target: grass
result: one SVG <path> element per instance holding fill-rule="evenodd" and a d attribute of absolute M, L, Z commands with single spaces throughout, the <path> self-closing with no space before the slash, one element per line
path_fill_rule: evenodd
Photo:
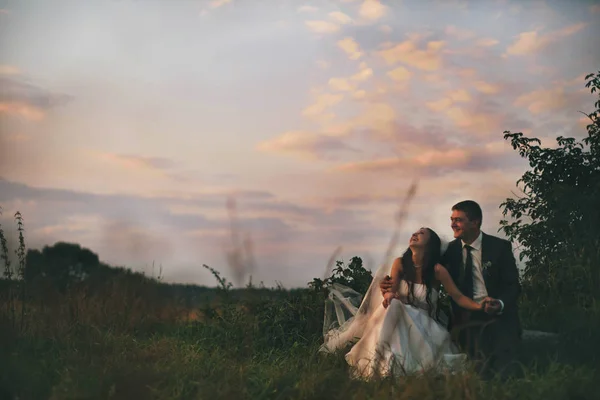
<path fill-rule="evenodd" d="M 150 281 L 123 279 L 110 283 L 94 294 L 84 295 L 82 290 L 55 295 L 55 301 L 43 307 L 32 302 L 24 324 L 11 324 L 5 313 L 0 338 L 5 345 L 0 355 L 5 360 L 0 367 L 0 385 L 6 398 L 33 399 L 188 399 L 289 399 L 311 399 L 318 398 L 347 399 L 412 398 L 475 399 L 592 399 L 597 392 L 598 371 L 589 363 L 557 360 L 550 363 L 542 357 L 539 365 L 529 365 L 522 377 L 505 383 L 499 381 L 483 382 L 475 375 L 409 377 L 400 381 L 385 380 L 369 383 L 351 380 L 342 353 L 328 357 L 317 353 L 321 338 L 322 309 L 321 294 L 309 291 L 247 290 L 240 300 L 199 304 L 190 308 L 180 307 L 177 299 L 167 297 L 158 302 L 153 293 L 160 284 Z"/>
<path fill-rule="evenodd" d="M 370 382 L 352 380 L 342 352 L 328 357 L 316 352 L 322 341 L 324 293 L 316 289 L 290 290 L 255 287 L 235 291 L 218 272 L 207 266 L 218 280 L 219 288 L 210 290 L 168 284 L 124 270 L 105 279 L 89 279 L 61 290 L 46 279 L 22 280 L 25 252 L 17 251 L 19 261 L 15 274 L 0 282 L 0 399 L 216 399 L 447 399 L 597 399 L 599 374 L 595 335 L 600 332 L 598 307 L 579 315 L 563 308 L 575 320 L 562 333 L 560 346 L 556 348 L 541 344 L 526 347 L 522 356 L 523 374 L 506 382 L 480 380 L 476 374 L 410 377 L 397 380 L 386 379 Z M 535 328 L 532 321 L 525 306 L 524 324 Z"/>

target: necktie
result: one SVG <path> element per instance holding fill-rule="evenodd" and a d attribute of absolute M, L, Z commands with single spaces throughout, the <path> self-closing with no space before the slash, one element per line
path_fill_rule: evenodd
<path fill-rule="evenodd" d="M 471 299 L 473 296 L 473 261 L 471 251 L 473 249 L 470 245 L 466 245 L 463 247 L 467 250 L 467 254 L 465 264 L 465 268 L 464 281 L 463 285 L 464 289 L 463 294 Z"/>

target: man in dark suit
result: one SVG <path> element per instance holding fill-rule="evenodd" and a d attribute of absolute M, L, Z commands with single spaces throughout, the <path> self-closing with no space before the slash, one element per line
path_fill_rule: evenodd
<path fill-rule="evenodd" d="M 481 208 L 475 201 L 468 200 L 457 203 L 452 207 L 451 224 L 455 239 L 448 245 L 440 263 L 444 265 L 463 294 L 478 302 L 486 300 L 485 311 L 473 312 L 462 309 L 451 299 L 451 304 L 453 313 L 448 329 L 458 331 L 458 342 L 471 359 L 479 362 L 482 375 L 487 377 L 490 373 L 497 372 L 506 375 L 513 373 L 516 366 L 515 357 L 520 343 L 521 329 L 517 305 L 520 292 L 519 276 L 510 241 L 481 232 L 482 214 Z M 382 292 L 388 290 L 388 283 L 384 280 L 380 285 Z"/>
<path fill-rule="evenodd" d="M 461 291 L 477 302 L 488 300 L 484 312 L 472 312 L 459 308 L 455 302 L 451 301 L 453 315 L 449 329 L 456 328 L 459 332 L 459 343 L 472 359 L 482 362 L 482 372 L 484 376 L 496 371 L 504 375 L 512 374 L 515 368 L 515 357 L 520 344 L 521 326 L 518 311 L 518 299 L 520 292 L 519 275 L 511 245 L 509 241 L 481 232 L 482 211 L 480 206 L 471 199 L 457 203 L 452 207 L 451 224 L 455 240 L 449 243 L 440 263 L 445 266 Z"/>

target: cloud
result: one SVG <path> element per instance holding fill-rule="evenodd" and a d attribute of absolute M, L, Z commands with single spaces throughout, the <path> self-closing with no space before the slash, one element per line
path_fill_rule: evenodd
<path fill-rule="evenodd" d="M 303 158 L 315 160 L 316 159 L 332 159 L 334 153 L 341 151 L 346 151 L 357 152 L 357 150 L 347 145 L 341 138 L 327 135 L 310 133 L 310 132 L 293 131 L 287 132 L 273 139 L 261 143 L 256 147 L 259 151 L 275 153 L 287 153 L 299 156 Z"/>
<path fill-rule="evenodd" d="M 459 40 L 467 40 L 475 38 L 477 35 L 475 32 L 462 28 L 451 25 L 445 28 L 445 34 L 451 37 L 455 38 Z"/>
<path fill-rule="evenodd" d="M 19 208 L 28 222 L 28 248 L 38 248 L 63 240 L 77 242 L 99 254 L 102 261 L 139 270 L 147 268 L 154 262 L 163 265 L 163 272 L 167 281 L 185 281 L 200 284 L 214 284 L 211 277 L 198 270 L 197 266 L 203 263 L 213 266 L 220 266 L 229 262 L 226 255 L 231 239 L 231 221 L 225 212 L 228 199 L 224 193 L 182 197 L 145 198 L 137 196 L 105 195 L 54 189 L 37 188 L 17 183 L 0 180 L 0 202 L 4 207 L 4 218 Z M 368 240 L 381 240 L 386 231 L 369 219 L 365 211 L 339 209 L 327 211 L 321 206 L 305 206 L 280 200 L 267 193 L 237 196 L 239 215 L 236 219 L 236 231 L 251 237 L 257 267 L 253 279 L 270 283 L 275 279 L 284 280 L 287 285 L 305 285 L 309 279 L 322 273 L 318 260 L 326 261 L 332 250 L 339 244 L 364 246 Z M 222 211 L 221 216 L 205 217 L 201 210 L 193 212 L 174 212 L 169 210 L 178 204 L 217 207 Z M 292 259 L 302 264 L 317 265 L 320 272 L 302 270 L 302 274 L 294 274 L 298 267 Z M 235 271 L 241 275 L 249 271 L 220 270 L 227 276 Z M 12 239 L 14 232 L 8 232 Z"/>
<path fill-rule="evenodd" d="M 348 55 L 351 60 L 356 60 L 360 58 L 363 54 L 360 49 L 359 45 L 352 37 L 347 37 L 337 42 L 338 47 L 344 51 Z"/>
<path fill-rule="evenodd" d="M 212 9 L 220 8 L 221 7 L 232 2 L 232 0 L 213 0 L 209 3 L 209 7 Z"/>
<path fill-rule="evenodd" d="M 208 7 L 210 10 L 214 10 L 226 5 L 232 3 L 232 0 L 212 0 L 208 3 Z M 209 10 L 205 9 L 203 9 L 199 12 L 201 16 L 205 16 L 209 14 Z"/>
<path fill-rule="evenodd" d="M 383 193 L 366 193 L 331 196 L 324 196 L 319 198 L 319 202 L 321 202 L 329 207 L 335 208 L 342 207 L 356 207 L 379 204 L 391 204 L 398 203 L 399 197 L 388 192 Z"/>
<path fill-rule="evenodd" d="M 367 96 L 367 92 L 364 90 L 357 90 L 352 94 L 352 98 L 355 100 L 362 100 L 366 98 Z"/>
<path fill-rule="evenodd" d="M 494 113 L 482 111 L 478 111 L 474 109 L 465 107 L 454 106 L 445 110 L 445 114 L 453 121 L 458 128 L 464 129 L 471 133 L 482 136 L 486 136 L 498 129 L 501 124 L 502 119 L 500 115 Z"/>
<path fill-rule="evenodd" d="M 444 96 L 439 99 L 434 101 L 430 101 L 425 103 L 428 108 L 435 112 L 441 112 L 446 111 L 447 113 L 453 104 L 458 103 L 468 103 L 472 101 L 472 97 L 468 91 L 464 89 L 459 89 L 455 90 L 450 90 L 445 92 Z"/>
<path fill-rule="evenodd" d="M 472 100 L 470 94 L 464 89 L 456 89 L 458 90 L 451 91 L 447 93 L 448 96 L 452 101 L 457 102 L 469 102 Z"/>
<path fill-rule="evenodd" d="M 456 71 L 458 76 L 465 79 L 469 78 L 473 78 L 477 76 L 477 70 L 473 68 L 463 68 Z"/>
<path fill-rule="evenodd" d="M 2 89 L 0 92 L 0 113 L 11 115 L 18 115 L 25 118 L 33 120 L 39 120 L 43 118 L 48 110 L 65 104 L 71 100 L 71 96 L 57 94 L 41 88 L 29 82 L 23 77 L 16 74 L 12 75 L 0 74 L 0 86 Z"/>
<path fill-rule="evenodd" d="M 41 109 L 24 103 L 12 102 L 0 102 L 0 114 L 6 114 L 15 116 L 19 116 L 30 120 L 37 121 L 42 120 L 45 116 L 45 112 Z"/>
<path fill-rule="evenodd" d="M 435 112 L 439 112 L 447 110 L 453 103 L 452 99 L 448 98 L 443 98 L 434 101 L 426 102 L 426 106 L 430 109 Z"/>
<path fill-rule="evenodd" d="M 326 34 L 327 33 L 334 33 L 340 31 L 340 25 L 332 22 L 321 20 L 308 20 L 310 21 L 305 21 L 305 25 L 309 28 L 308 29 L 316 33 Z"/>
<path fill-rule="evenodd" d="M 433 73 L 434 74 L 424 74 L 420 76 L 421 79 L 426 82 L 438 85 L 447 85 L 447 83 L 445 79 L 442 75 Z"/>
<path fill-rule="evenodd" d="M 350 79 L 356 82 L 363 82 L 369 79 L 373 76 L 373 70 L 364 62 L 362 62 L 359 66 L 359 70 L 356 74 L 352 75 Z"/>
<path fill-rule="evenodd" d="M 387 72 L 387 74 L 390 78 L 396 82 L 404 82 L 410 79 L 413 75 L 413 73 L 404 67 L 401 66 Z"/>
<path fill-rule="evenodd" d="M 359 16 L 365 20 L 370 22 L 374 22 L 384 17 L 387 12 L 388 8 L 382 4 L 379 0 L 364 0 L 361 5 L 359 11 Z"/>
<path fill-rule="evenodd" d="M 340 92 L 354 92 L 360 84 L 370 79 L 373 75 L 373 70 L 368 67 L 366 63 L 361 63 L 358 72 L 348 77 L 337 77 L 329 78 L 327 84 L 330 89 Z M 317 101 L 311 106 L 305 109 L 304 116 L 319 115 L 327 108 L 336 105 L 344 98 L 338 97 L 344 95 L 337 95 L 333 98 L 331 94 L 324 93 L 319 93 L 317 96 Z"/>
<path fill-rule="evenodd" d="M 494 94 L 499 93 L 501 89 L 499 85 L 492 84 L 484 81 L 482 80 L 477 80 L 472 83 L 474 88 L 478 91 L 485 94 Z"/>
<path fill-rule="evenodd" d="M 524 32 L 518 35 L 513 43 L 509 45 L 506 51 L 506 55 L 518 56 L 532 54 L 536 53 L 561 39 L 572 35 L 584 29 L 588 24 L 583 22 L 568 26 L 560 30 L 541 35 L 536 31 L 532 31 Z"/>
<path fill-rule="evenodd" d="M 490 146 L 462 147 L 454 147 L 443 149 L 432 149 L 413 152 L 404 156 L 383 158 L 365 161 L 348 163 L 334 167 L 335 171 L 350 173 L 358 173 L 397 174 L 400 170 L 404 175 L 419 176 L 425 175 L 432 176 L 470 170 L 480 171 L 497 168 L 508 165 L 507 156 L 505 149 L 489 145 Z"/>
<path fill-rule="evenodd" d="M 344 78 L 331 78 L 328 82 L 329 87 L 333 89 L 334 90 L 346 92 L 355 90 L 355 86 L 351 83 L 350 83 L 348 79 Z"/>
<path fill-rule="evenodd" d="M 39 228 L 61 224 L 67 215 L 78 216 L 99 217 L 108 222 L 123 221 L 136 225 L 147 223 L 155 228 L 161 227 L 167 230 L 180 229 L 184 231 L 213 230 L 226 230 L 229 222 L 213 211 L 214 218 L 207 218 L 197 210 L 210 210 L 216 208 L 223 209 L 227 199 L 233 196 L 242 202 L 248 202 L 248 208 L 258 205 L 264 209 L 277 199 L 270 193 L 261 191 L 226 191 L 194 194 L 190 193 L 174 196 L 148 197 L 125 195 L 105 195 L 76 191 L 33 187 L 0 179 L 0 203 L 4 206 L 16 202 L 33 204 L 34 206 L 29 212 L 29 220 L 37 220 Z M 299 211 L 288 204 L 286 209 L 276 202 L 272 207 L 291 213 Z M 177 206 L 196 210 L 195 212 L 175 212 L 170 209 Z M 54 213 L 46 212 L 50 207 Z M 43 203 L 44 207 L 34 207 Z"/>
<path fill-rule="evenodd" d="M 308 5 L 304 5 L 297 8 L 298 12 L 309 12 L 307 13 L 317 12 L 319 9 L 316 7 Z"/>
<path fill-rule="evenodd" d="M 342 101 L 344 97 L 342 94 L 321 93 L 317 95 L 314 103 L 308 107 L 303 110 L 302 115 L 309 117 L 322 117 L 327 110 L 332 107 L 338 104 Z"/>
<path fill-rule="evenodd" d="M 338 23 L 343 25 L 348 24 L 353 22 L 352 18 L 345 14 L 339 11 L 329 12 L 329 17 Z"/>
<path fill-rule="evenodd" d="M 362 142 L 368 143 L 369 153 L 379 156 L 383 154 L 401 154 L 407 152 L 419 152 L 434 149 L 443 149 L 451 146 L 448 138 L 452 136 L 453 131 L 448 131 L 443 125 L 429 122 L 423 126 L 416 127 L 396 112 L 393 107 L 385 103 L 369 103 L 365 108 L 365 112 L 351 121 L 346 128 L 346 136 L 351 136 L 355 132 L 361 132 Z"/>
<path fill-rule="evenodd" d="M 480 38 L 475 42 L 476 46 L 485 47 L 491 47 L 496 45 L 500 42 L 498 40 L 490 38 Z"/>
<path fill-rule="evenodd" d="M 331 63 L 327 61 L 322 60 L 318 60 L 316 63 L 317 66 L 321 69 L 325 70 L 330 68 L 331 67 Z"/>
<path fill-rule="evenodd" d="M 386 34 L 388 34 L 392 33 L 393 29 L 391 26 L 387 25 L 383 25 L 379 27 L 379 29 L 380 31 Z"/>
<path fill-rule="evenodd" d="M 576 105 L 580 103 L 581 96 L 572 88 L 569 92 L 569 82 L 562 82 L 557 84 L 553 87 L 531 91 L 520 96 L 515 100 L 514 105 L 518 107 L 527 108 L 532 114 L 537 115 L 543 113 L 553 113 L 570 105 Z"/>
<path fill-rule="evenodd" d="M 319 134 L 308 132 L 289 132 L 276 138 L 260 144 L 257 148 L 262 151 L 266 151 L 291 154 L 309 160 L 338 160 L 345 154 L 356 153 L 358 148 L 367 146 L 366 153 L 380 147 L 383 152 L 412 150 L 417 151 L 422 150 L 424 146 L 428 148 L 437 148 L 448 144 L 447 138 L 450 134 L 441 127 L 429 124 L 422 128 L 417 129 L 407 122 L 400 122 L 396 109 L 386 102 L 365 102 L 361 113 L 343 123 L 327 127 Z M 351 95 L 356 99 L 364 99 L 367 95 L 365 91 L 356 91 Z M 464 94 L 451 92 L 454 97 L 460 97 Z"/>
<path fill-rule="evenodd" d="M 21 73 L 21 71 L 16 67 L 9 65 L 0 65 L 0 75 L 20 75 Z"/>
<path fill-rule="evenodd" d="M 392 123 L 397 119 L 397 114 L 394 108 L 390 104 L 383 102 L 375 102 L 366 104 L 364 112 L 350 121 L 350 126 L 355 129 L 364 129 L 378 131 L 383 135 L 388 134 Z"/>
<path fill-rule="evenodd" d="M 2 135 L 0 135 L 0 142 L 1 144 L 3 140 L 6 143 L 11 143 L 27 142 L 31 140 L 31 136 L 27 135 L 23 133 L 15 133 L 11 134 L 7 133 L 2 133 Z"/>
<path fill-rule="evenodd" d="M 147 169 L 163 171 L 171 169 L 177 165 L 177 163 L 171 159 L 160 157 L 153 157 L 137 155 L 119 154 L 104 153 L 100 155 L 106 159 L 114 161 L 128 168 L 135 169 Z"/>
<path fill-rule="evenodd" d="M 424 71 L 435 71 L 441 69 L 443 64 L 441 50 L 445 44 L 443 41 L 429 41 L 424 49 L 420 49 L 414 41 L 410 39 L 395 45 L 391 45 L 389 48 L 379 51 L 379 55 L 390 65 L 402 63 Z"/>
<path fill-rule="evenodd" d="M 456 127 L 460 129 L 461 135 L 472 143 L 479 141 L 486 143 L 500 136 L 504 130 L 520 130 L 532 128 L 532 123 L 520 117 L 519 111 L 506 106 L 499 97 L 491 97 L 488 95 L 480 93 L 471 94 L 471 101 L 460 104 L 455 103 L 444 111 L 444 115 L 452 121 Z"/>
<path fill-rule="evenodd" d="M 91 151 L 92 155 L 102 160 L 104 160 L 130 171 L 137 173 L 148 173 L 153 174 L 153 177 L 161 177 L 173 182 L 181 182 L 196 183 L 201 182 L 204 184 L 211 181 L 222 182 L 231 181 L 234 177 L 230 174 L 210 174 L 202 173 L 196 170 L 183 169 L 181 164 L 170 158 L 129 154 L 124 154 L 106 153 Z"/>
<path fill-rule="evenodd" d="M 145 260 L 148 262 L 156 260 L 163 260 L 171 258 L 174 253 L 174 244 L 166 235 L 148 230 L 143 224 L 138 224 L 123 220 L 108 220 L 103 222 L 101 237 L 95 252 L 101 249 L 118 254 L 120 259 L 135 262 L 139 260 Z M 80 232 L 89 228 L 89 224 L 80 224 L 78 228 Z"/>

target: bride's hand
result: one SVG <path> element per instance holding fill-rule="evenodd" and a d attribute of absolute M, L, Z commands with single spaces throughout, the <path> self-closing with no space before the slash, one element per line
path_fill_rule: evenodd
<path fill-rule="evenodd" d="M 393 283 L 391 277 L 388 275 L 386 275 L 381 281 L 379 285 L 382 295 L 383 295 L 389 291 L 390 290 L 391 290 Z"/>
<path fill-rule="evenodd" d="M 383 302 L 382 303 L 383 307 L 386 308 L 389 306 L 392 300 L 392 299 L 396 298 L 395 294 L 391 292 L 386 292 L 388 293 L 385 293 Z"/>
<path fill-rule="evenodd" d="M 480 306 L 480 310 L 485 310 L 485 306 L 489 303 L 490 303 L 494 300 L 490 297 L 486 297 L 479 303 Z"/>

